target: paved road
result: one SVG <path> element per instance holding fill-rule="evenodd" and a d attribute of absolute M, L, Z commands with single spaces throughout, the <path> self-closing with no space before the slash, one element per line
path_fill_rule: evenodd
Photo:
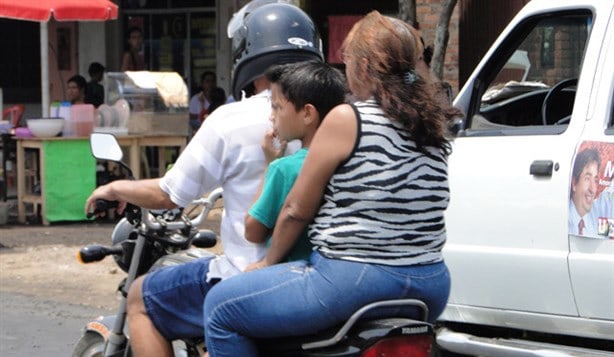
<path fill-rule="evenodd" d="M 41 299 L 13 293 L 0 292 L 0 357 L 17 357 L 28 356 L 65 357 L 71 355 L 73 346 L 80 336 L 85 323 L 98 315 L 105 313 L 103 309 L 98 309 L 54 301 L 41 301 Z"/>

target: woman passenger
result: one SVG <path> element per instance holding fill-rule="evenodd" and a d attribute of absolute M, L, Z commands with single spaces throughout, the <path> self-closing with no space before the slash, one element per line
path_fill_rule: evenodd
<path fill-rule="evenodd" d="M 254 271 L 224 280 L 212 288 L 205 303 L 205 335 L 210 356 L 258 356 L 253 338 L 310 334 L 343 322 L 358 308 L 374 301 L 409 298 L 421 299 L 429 306 L 429 321 L 435 320 L 445 307 L 450 289 L 450 277 L 441 252 L 446 240 L 444 213 L 449 201 L 447 158 L 451 150 L 447 127 L 450 118 L 462 113 L 435 100 L 430 80 L 416 71 L 416 63 L 421 60 L 423 46 L 408 24 L 373 11 L 354 25 L 342 47 L 349 87 L 358 102 L 337 106 L 325 117 L 313 140 L 302 170 L 286 200 L 275 226 L 271 247 L 262 261 L 250 267 Z M 315 247 L 308 261 L 279 264 L 307 225 L 311 242 Z"/>

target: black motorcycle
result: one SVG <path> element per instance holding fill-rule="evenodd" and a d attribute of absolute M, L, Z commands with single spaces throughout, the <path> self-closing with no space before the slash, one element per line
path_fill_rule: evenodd
<path fill-rule="evenodd" d="M 85 263 L 99 261 L 110 255 L 127 275 L 118 288 L 121 298 L 116 315 L 99 317 L 85 326 L 83 334 L 73 350 L 73 357 L 100 356 L 132 356 L 128 331 L 126 324 L 127 293 L 132 282 L 141 275 L 153 269 L 181 263 L 214 254 L 202 248 L 212 248 L 218 240 L 214 232 L 197 228 L 206 218 L 218 199 L 222 197 L 222 189 L 216 189 L 206 197 L 192 202 L 192 206 L 201 210 L 191 220 L 185 210 L 169 210 L 153 211 L 131 205 L 126 208 L 125 215 L 116 225 L 111 236 L 112 246 L 93 245 L 82 248 L 79 253 L 80 260 Z M 428 308 L 422 301 L 413 299 L 376 301 L 359 309 L 343 324 L 312 335 L 259 340 L 260 356 L 289 357 L 306 356 L 348 357 L 405 356 L 426 357 L 430 355 L 434 337 L 433 326 L 427 322 Z M 122 152 L 114 136 L 95 132 L 91 137 L 92 154 L 98 159 L 116 162 L 131 174 L 129 168 L 121 162 Z M 185 339 L 173 342 L 175 356 L 201 356 L 206 350 L 206 343 L 201 339 Z M 115 202 L 98 201 L 95 208 L 99 213 L 115 207 Z M 374 312 L 379 311 L 378 316 L 382 316 L 381 311 L 395 311 L 384 317 L 372 317 Z"/>

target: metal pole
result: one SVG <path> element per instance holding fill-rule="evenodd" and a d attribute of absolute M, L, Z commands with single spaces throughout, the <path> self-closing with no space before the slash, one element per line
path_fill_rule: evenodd
<path fill-rule="evenodd" d="M 50 100 L 49 87 L 49 68 L 48 45 L 48 22 L 44 21 L 40 23 L 40 35 L 41 69 L 41 79 L 42 85 L 41 92 L 42 96 L 41 111 L 41 117 L 48 117 L 49 115 Z"/>

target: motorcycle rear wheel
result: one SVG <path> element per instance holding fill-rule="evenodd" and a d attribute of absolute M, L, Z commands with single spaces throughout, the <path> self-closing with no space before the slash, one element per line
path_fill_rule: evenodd
<path fill-rule="evenodd" d="M 104 340 L 102 336 L 94 332 L 86 332 L 79 340 L 76 345 L 73 351 L 72 357 L 101 357 L 104 355 L 104 351 L 106 342 Z"/>

